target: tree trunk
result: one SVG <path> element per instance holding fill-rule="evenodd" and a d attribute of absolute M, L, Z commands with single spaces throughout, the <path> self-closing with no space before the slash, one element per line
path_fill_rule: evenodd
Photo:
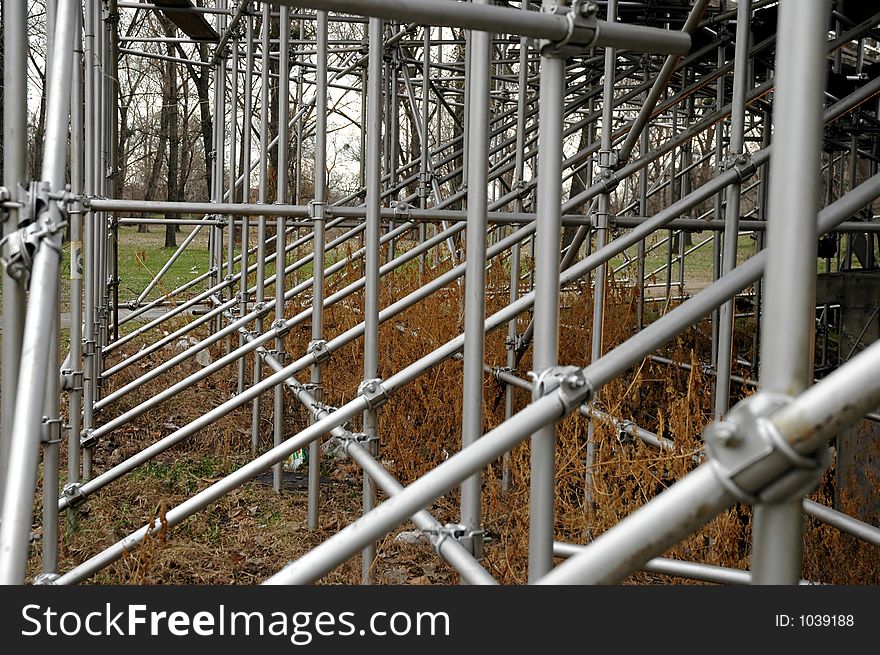
<path fill-rule="evenodd" d="M 163 98 L 159 116 L 159 142 L 155 151 L 155 155 L 148 179 L 145 188 L 144 199 L 148 201 L 155 199 L 157 195 L 159 179 L 165 158 L 168 139 L 168 130 L 170 103 L 168 97 L 168 85 L 166 79 L 163 85 Z M 149 232 L 147 225 L 141 224 L 138 228 L 138 232 L 143 233 Z"/>
<path fill-rule="evenodd" d="M 580 170 L 572 179 L 569 196 L 570 199 L 582 193 L 586 188 L 586 182 L 584 178 L 586 174 L 586 170 Z M 564 251 L 572 242 L 577 231 L 577 226 L 565 226 L 563 230 L 561 249 Z M 590 130 L 588 125 L 582 128 L 579 140 L 578 153 L 589 146 Z"/>
<path fill-rule="evenodd" d="M 33 137 L 31 157 L 29 158 L 30 170 L 30 179 L 35 180 L 41 179 L 45 131 L 46 109 L 46 76 L 40 73 L 41 81 L 42 79 L 40 102 L 37 121 Z"/>

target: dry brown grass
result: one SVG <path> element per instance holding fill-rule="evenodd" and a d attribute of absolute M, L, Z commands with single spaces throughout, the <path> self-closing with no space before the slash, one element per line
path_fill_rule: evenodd
<path fill-rule="evenodd" d="M 580 544 L 605 531 L 694 468 L 702 446 L 699 434 L 710 417 L 713 380 L 702 375 L 698 361 L 707 361 L 708 327 L 699 325 L 665 348 L 665 356 L 694 364 L 692 372 L 645 362 L 600 390 L 600 402 L 606 411 L 676 441 L 675 452 L 660 452 L 640 442 L 621 442 L 612 425 L 596 423 L 596 455 L 588 504 L 584 464 L 588 420 L 575 414 L 557 424 L 556 537 Z M 167 529 L 94 578 L 94 582 L 241 584 L 257 583 L 358 517 L 360 513 L 360 472 L 350 461 L 330 460 L 323 465 L 320 529 L 311 533 L 306 527 L 304 491 L 274 493 L 270 487 L 253 480 L 178 527 Z M 212 483 L 249 460 L 251 407 L 249 403 L 89 499 L 76 526 L 68 527 L 62 542 L 61 571 L 67 570 Z M 425 373 L 380 409 L 381 461 L 406 485 L 460 449 L 462 365 L 451 359 Z M 496 462 L 483 473 L 485 528 L 491 538 L 485 549 L 485 565 L 503 584 L 527 582 L 529 447 L 527 440 L 510 453 L 510 490 L 501 488 L 502 463 Z M 381 375 L 386 378 L 461 332 L 461 287 L 453 285 L 382 325 L 380 336 Z M 229 398 L 234 391 L 234 372 L 224 371 L 188 388 L 176 398 L 104 439 L 95 453 L 96 472 L 102 471 Z M 874 548 L 808 519 L 804 539 L 804 577 L 825 583 L 880 583 L 880 566 Z M 725 512 L 669 552 L 668 556 L 744 569 L 749 567 L 750 508 L 739 506 Z M 458 577 L 424 545 L 406 545 L 387 536 L 380 544 L 374 568 L 379 583 L 452 584 Z M 565 291 L 561 314 L 560 363 L 586 365 L 589 361 L 592 290 L 584 286 Z M 354 398 L 362 375 L 362 339 L 335 352 L 324 373 L 324 402 L 338 406 Z M 610 285 L 604 333 L 606 351 L 635 332 L 635 299 L 630 290 Z M 101 420 L 132 407 L 199 368 L 191 361 L 129 395 Z M 360 322 L 363 310 L 360 294 L 326 311 L 325 334 L 333 336 Z M 504 421 L 503 388 L 488 374 L 484 399 L 484 429 L 490 429 Z M 383 282 L 383 307 L 420 286 L 415 266 Z M 507 304 L 507 274 L 497 261 L 488 272 L 488 314 Z M 457 522 L 457 490 L 435 501 L 431 510 L 441 522 Z M 503 330 L 486 338 L 486 363 L 503 367 L 506 357 Z M 322 579 L 326 583 L 358 583 L 361 572 L 357 557 Z M 311 333 L 306 321 L 286 336 L 287 351 L 296 357 L 305 352 Z M 307 425 L 305 411 L 286 395 L 287 436 Z M 272 401 L 268 394 L 261 405 L 262 448 L 268 448 L 272 438 Z M 166 358 L 166 350 L 112 380 L 115 388 Z M 361 276 L 360 266 L 351 266 L 330 280 L 330 292 Z M 833 468 L 813 497 L 829 503 L 833 491 Z M 628 579 L 629 583 L 683 582 L 642 572 Z M 286 308 L 288 316 L 311 304 L 306 295 Z M 526 406 L 530 394 L 515 390 L 516 408 Z M 516 374 L 526 377 L 531 357 L 526 354 Z M 31 571 L 39 570 L 37 552 L 31 559 Z M 742 349 L 750 347 L 750 335 L 742 334 Z M 251 379 L 253 358 L 248 359 L 247 380 Z M 213 357 L 221 355 L 221 346 L 212 348 Z"/>

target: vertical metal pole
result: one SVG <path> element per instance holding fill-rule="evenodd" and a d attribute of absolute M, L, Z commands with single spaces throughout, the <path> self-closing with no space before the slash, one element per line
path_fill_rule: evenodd
<path fill-rule="evenodd" d="M 565 58 L 548 53 L 549 46 L 544 46 L 540 60 L 539 134 L 536 231 L 535 236 L 535 287 L 533 369 L 540 379 L 535 385 L 534 399 L 541 395 L 540 378 L 558 364 L 559 277 L 560 255 L 563 108 L 565 93 Z M 555 489 L 555 443 L 556 429 L 554 423 L 535 432 L 531 438 L 530 505 L 529 528 L 529 581 L 534 582 L 552 569 L 553 554 Z M 554 0 L 545 0 L 542 7 L 546 10 L 555 5 Z"/>
<path fill-rule="evenodd" d="M 107 63 L 106 85 L 107 91 L 106 103 L 107 107 L 107 162 L 108 196 L 114 198 L 119 197 L 119 126 L 118 122 L 119 112 L 118 29 L 119 11 L 116 0 L 108 0 L 108 15 L 105 22 L 107 38 L 105 48 Z M 113 329 L 108 332 L 114 341 L 119 339 L 119 313 L 118 227 L 117 216 L 113 215 L 108 226 L 108 249 L 110 280 L 112 295 L 108 295 L 108 320 Z"/>
<path fill-rule="evenodd" d="M 51 323 L 47 351 L 48 365 L 42 422 L 43 467 L 42 494 L 43 498 L 42 517 L 42 573 L 56 573 L 58 568 L 58 518 L 59 475 L 60 425 L 60 381 L 58 364 L 60 315 L 57 303 L 51 310 Z"/>
<path fill-rule="evenodd" d="M 70 329 L 69 333 L 70 367 L 68 373 L 72 376 L 73 384 L 68 390 L 68 465 L 67 484 L 76 483 L 80 481 L 80 434 L 82 427 L 83 383 L 80 375 L 83 371 L 83 217 L 81 204 L 76 202 L 69 211 L 70 233 Z M 79 9 L 75 17 L 75 45 L 71 99 L 71 128 L 70 141 L 71 192 L 75 197 L 83 193 L 84 168 L 84 155 L 83 58 L 83 52 L 81 35 L 82 15 Z"/>
<path fill-rule="evenodd" d="M 317 14 L 316 57 L 316 101 L 314 202 L 312 212 L 314 216 L 313 277 L 311 336 L 313 342 L 321 341 L 323 333 L 323 310 L 325 255 L 325 236 L 326 168 L 327 130 L 327 47 L 328 13 L 320 10 Z M 307 518 L 309 529 L 316 530 L 318 526 L 318 507 L 320 492 L 320 443 L 316 440 L 309 445 L 308 492 L 308 505 Z M 315 363 L 311 370 L 311 382 L 314 386 L 314 395 L 318 402 L 323 401 L 321 364 Z"/>
<path fill-rule="evenodd" d="M 27 169 L 27 70 L 28 63 L 27 8 L 26 2 L 3 2 L 4 55 L 3 156 L 3 185 L 17 194 L 19 185 L 26 185 Z M 2 406 L 2 425 L 0 429 L 0 501 L 1 503 L 9 454 L 13 414 L 16 406 L 16 392 L 25 316 L 25 279 L 15 279 L 4 266 L 2 274 L 3 302 L 2 329 L 2 393 L 0 399 Z M 8 236 L 18 230 L 19 211 L 11 207 L 6 213 L 0 236 Z"/>
<path fill-rule="evenodd" d="M 754 285 L 755 292 L 754 299 L 754 313 L 753 356 L 750 373 L 751 377 L 756 378 L 758 373 L 758 366 L 760 361 L 759 352 L 761 337 L 761 319 L 763 303 L 763 278 L 759 278 Z M 769 178 L 769 161 L 760 168 L 760 184 L 757 199 L 757 219 L 763 221 L 767 220 Z M 762 148 L 769 147 L 771 140 L 771 117 L 769 111 L 764 111 L 762 121 Z M 765 230 L 756 232 L 755 249 L 756 254 L 764 250 L 766 235 Z M 824 334 L 827 340 L 828 333 L 827 328 Z"/>
<path fill-rule="evenodd" d="M 389 130 L 389 149 L 388 156 L 390 161 L 389 174 L 389 189 L 393 189 L 398 184 L 398 168 L 400 160 L 400 117 L 398 87 L 399 89 L 398 73 L 401 68 L 399 47 L 395 45 L 391 51 L 391 60 L 388 66 L 390 87 L 386 100 L 388 104 Z M 388 243 L 386 253 L 386 262 L 390 262 L 394 259 L 396 250 L 396 239 L 392 238 Z M 389 298 L 393 300 L 393 276 L 388 276 Z M 395 219 L 393 215 L 389 220 L 388 231 L 392 232 L 395 228 Z M 397 31 L 398 23 L 392 23 L 393 32 Z M 400 194 L 396 193 L 392 196 L 396 201 Z"/>
<path fill-rule="evenodd" d="M 225 163 L 225 151 L 226 89 L 226 56 L 221 53 L 214 71 L 214 134 L 213 143 L 214 165 L 213 184 L 214 188 L 212 192 L 215 202 L 222 202 L 223 198 Z M 213 244 L 213 261 L 212 266 L 217 270 L 214 279 L 214 285 L 220 284 L 224 275 L 223 264 L 223 251 L 224 229 L 223 225 L 218 225 L 213 228 L 214 239 Z M 225 30 L 227 23 L 227 17 L 222 15 L 218 18 L 220 30 Z M 214 325 L 214 333 L 222 328 L 222 316 L 218 315 Z M 230 292 L 228 287 L 221 290 L 221 298 L 225 300 Z M 226 0 L 219 0 L 218 7 L 222 9 L 227 9 Z"/>
<path fill-rule="evenodd" d="M 465 44 L 464 61 L 455 63 L 461 63 L 464 83 L 463 93 L 462 132 L 462 173 L 461 171 L 462 188 L 466 189 L 468 178 L 469 180 L 469 167 L 470 163 L 467 155 L 469 151 L 470 125 L 470 76 L 471 72 L 470 59 L 472 48 L 470 43 L 472 34 L 471 32 L 463 32 Z M 463 202 L 467 202 L 466 195 Z"/>
<path fill-rule="evenodd" d="M 301 60 L 297 60 L 296 75 L 296 97 L 295 104 L 297 120 L 294 129 L 296 137 L 295 144 L 294 167 L 294 198 L 295 204 L 300 204 L 301 200 L 302 172 L 302 152 L 304 123 L 303 100 L 303 81 L 304 69 Z M 297 39 L 303 40 L 304 28 L 304 21 L 300 19 L 298 23 Z M 294 273 L 294 284 L 299 283 L 299 268 Z M 299 51 L 300 47 L 294 47 L 295 60 L 297 56 L 304 57 Z M 299 228 L 295 229 L 294 239 L 298 242 L 300 234 Z M 365 152 L 363 146 L 359 152 Z M 295 253 L 299 254 L 299 246 Z M 362 110 L 361 115 L 366 115 Z M 307 49 L 303 45 L 302 50 Z"/>
<path fill-rule="evenodd" d="M 97 399 L 97 381 L 99 377 L 96 328 L 97 324 L 97 229 L 98 215 L 90 211 L 83 215 L 84 225 L 84 311 L 83 343 L 84 359 L 83 421 L 83 436 L 88 437 L 95 426 L 94 405 Z M 93 0 L 87 0 L 85 4 L 83 43 L 84 87 L 84 154 L 86 166 L 84 172 L 84 191 L 87 196 L 97 194 L 95 162 L 97 158 L 97 139 L 94 120 L 95 108 L 94 80 L 95 76 L 94 59 L 94 22 L 95 6 Z M 91 464 L 91 449 L 83 447 L 82 452 L 82 481 L 90 480 Z"/>
<path fill-rule="evenodd" d="M 676 231 L 671 229 L 667 231 L 666 252 L 667 253 L 666 264 L 664 271 L 665 275 L 665 296 L 668 303 L 671 295 L 673 260 L 673 250 L 676 243 Z M 676 201 L 676 194 L 677 158 L 681 147 L 673 147 L 670 153 L 669 178 L 667 189 L 668 206 L 673 205 Z M 672 110 L 672 116 L 670 134 L 670 139 L 675 139 L 678 129 L 679 106 L 677 103 Z M 669 93 L 673 92 L 671 88 L 667 92 Z M 686 85 L 683 83 L 682 88 Z"/>
<path fill-rule="evenodd" d="M 776 64 L 776 91 L 773 111 L 774 155 L 770 164 L 769 215 L 774 218 L 767 223 L 767 243 L 770 251 L 765 272 L 765 306 L 760 379 L 762 391 L 794 396 L 806 389 L 812 378 L 812 341 L 815 318 L 815 298 L 818 196 L 804 191 L 819 189 L 819 167 L 821 147 L 824 76 L 815 74 L 824 67 L 830 2 L 823 0 L 808 3 L 782 0 L 779 12 Z M 801 497 L 795 497 L 784 502 L 755 505 L 752 544 L 752 577 L 755 584 L 797 584 L 800 577 L 802 544 Z"/>
<path fill-rule="evenodd" d="M 42 573 L 56 573 L 58 566 L 58 509 L 60 449 L 61 424 L 60 413 L 60 382 L 58 362 L 60 331 L 60 314 L 57 302 L 50 313 L 49 339 L 47 343 L 48 372 L 43 408 L 41 439 L 43 456 L 42 461 L 43 478 L 42 483 L 43 506 L 42 511 Z M 47 52 L 52 52 L 55 29 L 57 4 L 54 0 L 46 4 L 46 18 Z M 49 69 L 52 63 L 50 58 L 47 62 L 47 80 L 52 73 Z M 60 277 L 56 273 L 56 286 L 60 287 Z"/>
<path fill-rule="evenodd" d="M 640 330 L 645 325 L 645 294 L 646 242 L 643 238 L 638 244 L 636 280 L 638 297 L 637 302 L 637 324 Z M 648 187 L 650 166 L 645 166 L 639 176 L 639 212 L 641 216 L 648 216 Z M 640 135 L 640 157 L 644 157 L 648 152 L 650 145 L 650 137 L 651 123 L 648 119 Z M 644 78 L 647 82 L 649 75 L 649 64 L 647 54 L 644 59 Z M 651 90 L 646 89 L 646 102 Z"/>
<path fill-rule="evenodd" d="M 683 144 L 681 149 L 682 161 L 682 167 L 680 175 L 680 190 L 678 198 L 686 197 L 691 191 L 690 167 L 694 161 L 692 139 Z M 685 282 L 686 232 L 682 230 L 679 238 L 678 259 L 678 279 L 679 295 L 683 295 Z M 685 102 L 685 129 L 693 124 L 694 106 L 694 96 L 690 95 Z M 682 88 L 687 88 L 689 81 L 689 70 L 684 70 L 682 74 Z"/>
<path fill-rule="evenodd" d="M 420 135 L 420 166 L 419 205 L 420 209 L 427 209 L 431 171 L 430 166 L 429 131 L 430 110 L 428 101 L 429 95 L 429 88 L 431 36 L 431 27 L 426 25 L 423 29 L 422 76 L 421 94 L 422 92 Z M 421 253 L 418 260 L 418 280 L 420 285 L 424 283 L 425 267 L 426 263 L 425 254 Z M 419 243 L 423 243 L 426 238 L 426 223 L 420 223 L 418 230 Z"/>
<path fill-rule="evenodd" d="M 527 37 L 519 37 L 519 55 L 517 111 L 514 176 L 514 186 L 522 192 L 525 160 L 524 156 L 526 115 L 529 44 Z M 519 241 L 512 246 L 510 260 L 510 290 L 509 295 L 510 303 L 515 302 L 519 295 L 520 270 L 521 266 L 521 245 Z M 507 367 L 513 369 L 516 365 L 517 318 L 513 318 L 508 324 L 507 345 Z M 502 465 L 502 491 L 506 493 L 510 488 L 510 452 L 504 454 Z M 505 387 L 505 419 L 509 419 L 513 414 L 513 386 L 508 384 Z M 520 193 L 516 198 L 516 211 L 524 211 L 523 197 Z M 522 3 L 521 11 L 528 11 L 528 3 Z"/>
<path fill-rule="evenodd" d="M 366 205 L 365 262 L 366 283 L 364 297 L 364 380 L 378 378 L 379 336 L 379 245 L 381 226 L 381 199 L 382 155 L 381 150 L 382 128 L 382 64 L 384 48 L 383 20 L 372 17 L 369 21 L 369 46 L 367 84 L 366 156 L 364 161 L 367 199 Z M 362 550 L 362 583 L 371 584 L 373 580 L 372 565 L 377 551 L 374 542 Z M 374 481 L 364 472 L 363 477 L 363 513 L 371 511 L 375 503 L 376 489 Z M 364 431 L 368 439 L 378 439 L 376 410 L 369 409 L 364 412 L 363 421 Z"/>
<path fill-rule="evenodd" d="M 854 132 L 850 138 L 850 147 L 848 155 L 848 185 L 846 189 L 851 190 L 855 187 L 857 182 L 858 142 L 857 136 Z M 851 270 L 854 254 L 854 246 L 855 234 L 851 232 L 846 234 L 846 268 Z"/>
<path fill-rule="evenodd" d="M 472 445 L 483 433 L 483 381 L 487 204 L 489 127 L 490 60 L 491 34 L 480 31 L 471 31 L 468 37 L 467 72 L 466 78 L 467 88 L 468 139 L 464 159 L 467 163 L 467 212 L 464 333 L 462 435 L 462 448 Z M 479 560 L 482 556 L 481 518 L 482 514 L 481 473 L 476 473 L 463 481 L 461 487 L 461 522 L 467 534 L 461 543 Z M 489 4 L 484 0 L 479 0 L 478 4 Z"/>
<path fill-rule="evenodd" d="M 297 64 L 296 108 L 298 117 L 295 128 L 296 136 L 295 161 L 294 162 L 295 170 L 294 174 L 295 180 L 295 193 L 294 198 L 297 205 L 301 202 L 302 150 L 304 119 L 301 110 L 303 106 L 303 75 L 304 69 L 301 62 Z M 304 28 L 304 22 L 301 18 L 298 23 L 298 39 L 303 40 Z M 295 53 L 299 54 L 299 48 L 295 48 Z M 305 46 L 301 49 L 305 50 Z M 365 152 L 362 148 L 361 152 Z M 299 55 L 303 57 L 306 55 Z"/>
<path fill-rule="evenodd" d="M 737 22 L 733 90 L 731 114 L 731 127 L 727 165 L 735 164 L 733 157 L 743 154 L 746 105 L 746 97 L 750 83 L 749 58 L 751 0 L 740 0 L 737 6 Z M 735 304 L 731 298 L 719 308 L 719 331 L 714 408 L 716 418 L 723 416 L 729 409 L 731 364 L 732 360 Z M 736 265 L 738 242 L 741 184 L 734 181 L 725 192 L 727 198 L 721 275 L 729 273 Z"/>
<path fill-rule="evenodd" d="M 599 157 L 597 169 L 600 176 L 610 171 L 611 167 L 613 119 L 614 81 L 616 66 L 616 49 L 607 47 L 605 51 L 602 110 L 602 127 Z M 595 270 L 592 326 L 591 361 L 596 362 L 602 355 L 605 290 L 606 264 L 602 263 Z M 606 193 L 599 196 L 596 218 L 596 251 L 600 250 L 607 244 L 610 207 L 610 195 Z M 595 457 L 595 425 L 592 419 L 588 422 L 587 451 L 585 466 L 585 501 L 588 508 L 592 503 L 592 468 Z M 617 21 L 617 0 L 609 0 L 607 7 L 607 21 L 612 22 Z M 552 553 L 552 543 L 550 547 Z"/>
<path fill-rule="evenodd" d="M 241 162 L 243 167 L 242 192 L 245 204 L 250 202 L 250 163 L 252 156 L 252 75 L 254 62 L 253 35 L 253 17 L 249 14 L 246 20 L 246 39 L 244 85 L 244 103 L 242 115 L 243 129 Z M 247 315 L 249 301 L 247 273 L 249 265 L 249 217 L 243 214 L 240 218 L 241 224 L 241 246 L 239 304 L 240 316 Z M 245 386 L 245 366 L 246 358 L 241 358 L 239 362 L 238 393 L 243 393 Z M 252 434 L 251 453 L 256 454 L 257 444 Z M 239 348 L 243 347 L 245 343 L 244 335 L 239 334 Z M 258 366 L 259 355 L 255 355 L 254 367 Z M 233 192 L 235 182 L 233 179 Z"/>
<path fill-rule="evenodd" d="M 290 29 L 289 7 L 283 4 L 280 8 L 279 53 L 279 81 L 277 187 L 277 202 L 286 204 L 288 197 L 288 163 L 289 81 L 289 51 Z M 275 322 L 284 320 L 285 308 L 284 295 L 285 291 L 286 239 L 286 221 L 284 216 L 280 215 L 276 217 L 276 254 L 275 303 Z M 283 440 L 284 418 L 284 384 L 278 384 L 274 390 L 273 435 L 273 445 L 278 446 Z M 282 487 L 282 462 L 273 466 L 273 489 L 280 494 Z M 285 352 L 283 337 L 277 336 L 275 342 L 275 350 L 280 354 Z"/>
<path fill-rule="evenodd" d="M 259 175 L 258 202 L 262 204 L 267 201 L 268 179 L 268 123 L 269 119 L 268 106 L 269 102 L 270 32 L 271 6 L 265 2 L 262 9 L 261 42 L 261 73 L 259 151 Z M 258 218 L 256 265 L 256 292 L 255 301 L 257 306 L 261 306 L 265 299 L 266 231 L 266 216 L 262 213 Z M 258 448 L 261 434 L 261 395 L 257 395 L 252 402 L 252 445 L 254 449 Z M 257 385 L 262 380 L 262 356 L 256 352 L 254 359 L 253 384 Z M 263 330 L 263 318 L 261 313 L 255 319 L 255 331 L 260 334 Z"/>
<path fill-rule="evenodd" d="M 40 240 L 32 264 L 28 309 L 26 313 L 18 381 L 18 390 L 15 411 L 13 418 L 0 526 L 0 584 L 23 584 L 25 579 L 39 452 L 39 438 L 49 375 L 58 376 L 57 362 L 49 363 L 50 349 L 45 347 L 52 334 L 53 317 L 57 310 L 62 233 L 60 228 L 62 222 L 61 211 L 57 204 L 51 202 L 37 219 L 49 228 L 57 226 Z M 42 177 L 49 191 L 63 191 L 68 133 L 74 40 L 75 13 L 79 6 L 72 0 L 59 0 L 56 29 L 47 82 L 47 100 L 45 144 Z"/>
<path fill-rule="evenodd" d="M 238 160 L 238 137 L 237 133 L 238 121 L 238 108 L 239 52 L 238 39 L 234 36 L 230 39 L 232 52 L 230 103 L 229 141 L 229 175 L 228 180 L 230 201 L 234 203 L 236 198 L 235 189 L 235 182 L 237 178 Z M 227 262 L 226 276 L 231 282 L 234 278 L 234 254 L 237 229 L 234 215 L 230 215 L 229 220 L 227 239 Z M 227 337 L 226 342 L 226 351 L 227 355 L 232 349 L 231 338 Z M 232 294 L 234 288 L 231 284 L 228 291 Z M 241 262 L 241 266 L 246 266 L 246 262 Z"/>
<path fill-rule="evenodd" d="M 107 136 L 106 113 L 106 34 L 103 3 L 96 3 L 94 10 L 94 35 L 95 49 L 93 59 L 95 70 L 94 82 L 95 88 L 93 111 L 96 138 L 95 183 L 97 193 L 106 197 L 107 182 L 106 175 L 106 146 Z M 108 225 L 108 215 L 102 212 L 98 214 L 97 230 L 96 259 L 95 263 L 97 272 L 96 280 L 98 321 L 96 333 L 96 361 L 98 375 L 103 370 L 103 347 L 107 345 L 108 293 L 108 254 L 107 249 Z M 101 377 L 97 378 L 99 393 L 101 389 Z"/>
<path fill-rule="evenodd" d="M 725 121 L 721 120 L 715 124 L 715 167 L 716 175 L 720 175 L 723 171 L 723 146 Z M 712 278 L 713 282 L 719 278 L 721 273 L 722 235 L 719 231 L 714 231 L 712 245 Z M 711 315 L 712 332 L 711 337 L 711 361 L 717 365 L 718 355 L 719 309 L 714 309 Z M 726 76 L 722 75 L 717 81 L 715 111 L 721 110 L 725 103 L 725 84 Z M 722 189 L 714 198 L 714 209 L 713 216 L 716 220 L 720 220 L 723 212 L 724 193 Z M 725 52 L 726 42 L 722 41 L 718 47 L 717 64 L 719 68 L 725 64 Z"/>

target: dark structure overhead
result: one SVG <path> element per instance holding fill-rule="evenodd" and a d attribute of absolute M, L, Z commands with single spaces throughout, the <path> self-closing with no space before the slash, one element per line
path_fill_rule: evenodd
<path fill-rule="evenodd" d="M 162 9 L 169 19 L 183 32 L 192 39 L 202 40 L 219 41 L 219 36 L 205 18 L 203 14 L 192 11 L 195 7 L 190 0 L 154 0 L 153 4 Z"/>

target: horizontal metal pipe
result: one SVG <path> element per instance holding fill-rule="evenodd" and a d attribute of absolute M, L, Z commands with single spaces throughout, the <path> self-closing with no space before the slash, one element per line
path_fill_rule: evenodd
<path fill-rule="evenodd" d="M 116 225 L 185 225 L 190 226 L 207 225 L 211 226 L 226 225 L 226 220 L 221 221 L 206 219 L 176 219 L 166 218 L 162 219 L 154 218 L 121 218 L 116 221 Z"/>
<path fill-rule="evenodd" d="M 126 2 L 118 2 L 116 6 L 120 8 L 145 9 L 155 10 L 160 12 L 183 13 L 216 14 L 228 15 L 230 12 L 227 10 L 214 8 L 196 7 L 192 6 L 188 7 L 160 6 L 154 4 L 146 3 Z"/>
<path fill-rule="evenodd" d="M 809 499 L 805 498 L 803 502 L 803 509 L 806 514 L 841 531 L 851 535 L 861 540 L 880 547 L 880 529 L 855 518 Z"/>
<path fill-rule="evenodd" d="M 640 568 L 645 571 L 678 577 L 722 584 L 747 585 L 751 583 L 751 572 L 731 568 L 664 558 L 653 558 Z M 564 558 L 575 556 L 584 550 L 583 546 L 556 541 L 553 546 L 554 556 Z"/>
<path fill-rule="evenodd" d="M 98 198 L 84 196 L 79 198 L 84 208 L 89 209 L 94 212 L 107 212 L 111 213 L 128 212 L 144 212 L 174 214 L 264 215 L 269 216 L 282 215 L 286 217 L 309 217 L 309 210 L 307 206 L 301 205 L 245 203 L 179 202 L 132 200 Z"/>
<path fill-rule="evenodd" d="M 531 12 L 525 15 L 521 10 L 507 7 L 465 3 L 451 4 L 446 0 L 273 0 L 273 3 L 347 13 L 399 21 L 403 20 L 416 23 L 519 35 L 559 42 L 568 37 L 569 23 L 564 16 L 540 12 Z M 691 46 L 690 35 L 661 29 L 597 21 L 597 31 L 592 43 L 584 44 L 585 50 L 591 46 L 628 48 L 663 54 L 686 54 Z"/>

